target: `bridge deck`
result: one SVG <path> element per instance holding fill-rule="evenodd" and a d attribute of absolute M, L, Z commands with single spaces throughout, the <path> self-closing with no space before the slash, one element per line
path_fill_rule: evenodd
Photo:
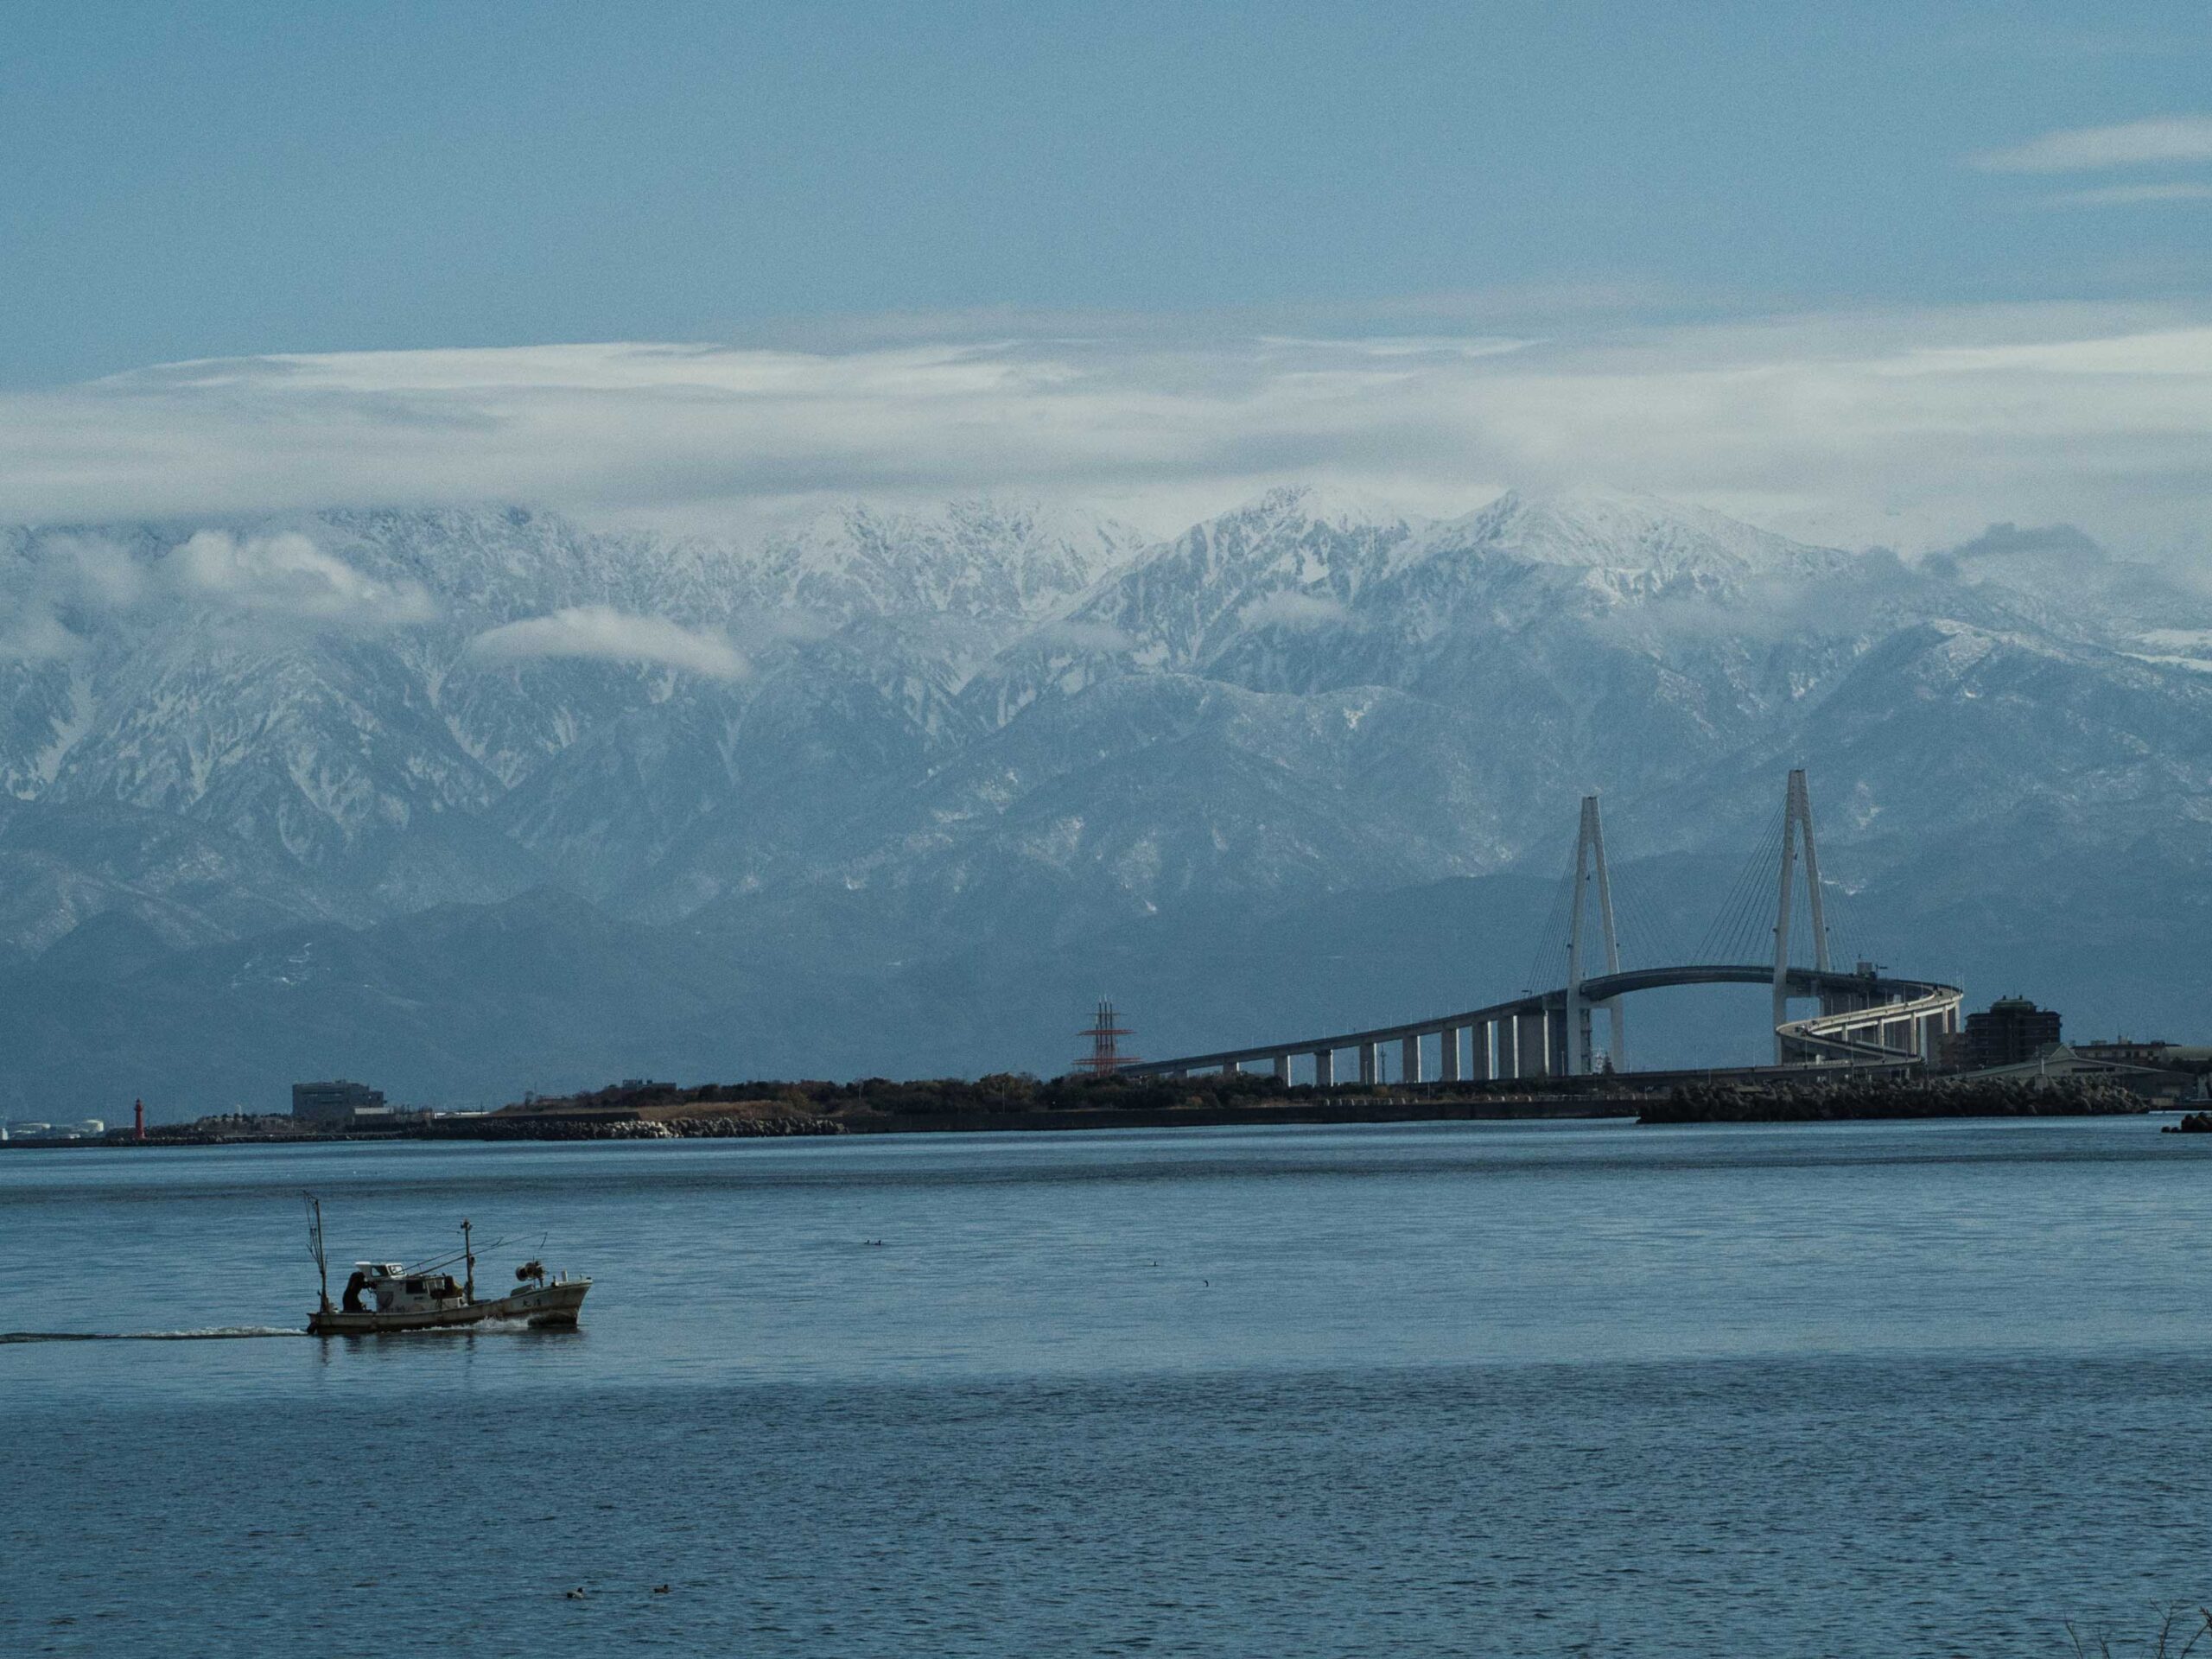
<path fill-rule="evenodd" d="M 1281 1056 L 1326 1052 L 1436 1035 L 1525 1014 L 1566 1008 L 1569 990 L 1563 987 L 1466 1011 L 1390 1026 L 1129 1064 L 1120 1068 L 1122 1075 L 1154 1075 L 1272 1060 Z M 1599 1007 L 1618 996 L 1667 987 L 1733 983 L 1770 985 L 1775 973 L 1771 963 L 1697 964 L 1627 970 L 1584 980 L 1580 993 L 1583 1003 Z M 1924 981 L 1791 967 L 1787 972 L 1787 990 L 1792 997 L 1812 997 L 1831 993 L 1866 998 L 1866 1023 L 1876 1023 L 1881 1006 L 1910 1004 L 1932 997 L 1957 996 L 1956 988 Z"/>

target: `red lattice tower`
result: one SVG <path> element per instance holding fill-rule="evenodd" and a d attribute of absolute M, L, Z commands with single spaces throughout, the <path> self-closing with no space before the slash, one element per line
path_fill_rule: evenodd
<path fill-rule="evenodd" d="M 1130 1029 L 1117 1025 L 1116 1013 L 1111 1001 L 1102 999 L 1096 1007 L 1094 1025 L 1077 1033 L 1092 1039 L 1092 1052 L 1076 1060 L 1075 1071 L 1095 1077 L 1112 1076 L 1120 1067 L 1135 1060 L 1138 1057 L 1120 1052 L 1116 1039 L 1134 1034 Z"/>

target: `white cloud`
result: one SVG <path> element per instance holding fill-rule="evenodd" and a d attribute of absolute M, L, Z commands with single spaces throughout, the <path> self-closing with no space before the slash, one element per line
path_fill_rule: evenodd
<path fill-rule="evenodd" d="M 740 678 L 748 671 L 744 659 L 726 637 L 712 632 L 690 629 L 663 617 L 634 615 L 600 606 L 573 607 L 497 626 L 474 637 L 467 651 L 470 658 L 482 664 L 503 664 L 546 658 L 573 658 L 657 664 L 723 680 Z"/>
<path fill-rule="evenodd" d="M 2033 173 L 2094 171 L 2148 164 L 2212 161 L 2212 116 L 2190 115 L 2154 118 L 2113 125 L 2054 130 L 2018 145 L 1986 151 L 1970 158 L 1974 166 L 1990 171 Z"/>
<path fill-rule="evenodd" d="M 37 661 L 72 657 L 86 646 L 88 625 L 183 604 L 211 608 L 244 619 L 257 630 L 290 627 L 378 628 L 427 621 L 436 614 L 435 604 L 418 583 L 378 582 L 319 550 L 308 537 L 293 531 L 241 538 L 226 531 L 203 530 L 165 550 L 139 554 L 99 536 L 66 532 L 35 537 L 13 572 L 13 591 L 0 591 L 0 660 Z"/>
<path fill-rule="evenodd" d="M 1243 607 L 1240 619 L 1249 626 L 1280 626 L 1294 629 L 1318 627 L 1341 622 L 1347 614 L 1343 605 L 1332 596 L 1286 588 L 1263 596 Z"/>
<path fill-rule="evenodd" d="M 64 620 L 121 609 L 134 601 L 143 583 L 128 552 L 95 537 L 63 534 L 45 537 L 22 559 L 0 564 L 0 662 L 46 662 L 71 658 L 84 647 L 84 639 Z"/>
<path fill-rule="evenodd" d="M 1922 548 L 1948 545 L 1997 520 L 2073 521 L 2123 552 L 2201 544 L 2212 482 L 2212 308 L 2176 306 L 2051 306 L 1801 315 L 1666 328 L 1579 322 L 1501 352 L 1495 326 L 1475 331 L 1480 347 L 1395 328 L 1384 340 L 1290 339 L 1283 329 L 996 339 L 812 352 L 634 344 L 296 357 L 180 365 L 67 388 L 0 394 L 0 521 L 76 522 L 507 499 L 612 520 L 748 531 L 860 497 L 894 507 L 999 492 L 1094 505 L 1164 534 L 1284 482 L 1370 493 L 1416 514 L 1456 515 L 1505 488 L 1594 484 L 1703 503 L 1807 538 Z M 243 581 L 242 562 L 298 605 L 315 594 L 316 572 L 270 551 L 214 563 Z M 343 580 L 324 569 L 320 603 L 340 603 Z"/>
<path fill-rule="evenodd" d="M 1078 654 L 1109 654 L 1128 650 L 1135 643 L 1125 632 L 1109 624 L 1063 620 L 1039 626 L 1029 637 L 1031 644 L 1050 650 Z"/>
<path fill-rule="evenodd" d="M 47 538 L 42 564 L 78 602 L 97 610 L 124 609 L 136 603 L 146 588 L 147 576 L 126 549 L 98 536 L 65 535 Z"/>
<path fill-rule="evenodd" d="M 138 555 L 103 537 L 67 533 L 35 538 L 32 556 L 17 567 L 16 591 L 0 594 L 0 661 L 36 661 L 74 655 L 85 646 L 86 623 L 183 604 L 207 606 L 252 620 L 252 626 L 310 626 L 314 628 L 382 628 L 432 620 L 436 606 L 416 582 L 375 582 L 295 531 L 238 538 L 228 531 L 199 531 L 168 550 Z"/>
<path fill-rule="evenodd" d="M 2171 181 L 2104 187 L 2056 194 L 2044 199 L 2044 205 L 2056 207 L 2109 207 L 2212 201 L 2212 184 L 2193 181 Z"/>
<path fill-rule="evenodd" d="M 378 626 L 425 621 L 435 613 L 433 602 L 418 584 L 378 582 L 319 550 L 308 537 L 295 531 L 240 538 L 223 531 L 202 530 L 172 551 L 165 563 L 179 590 L 193 597 L 254 613 L 342 625 Z"/>
<path fill-rule="evenodd" d="M 0 609 L 0 662 L 39 663 L 67 658 L 81 649 L 84 642 L 62 622 L 50 604 L 40 596 Z"/>

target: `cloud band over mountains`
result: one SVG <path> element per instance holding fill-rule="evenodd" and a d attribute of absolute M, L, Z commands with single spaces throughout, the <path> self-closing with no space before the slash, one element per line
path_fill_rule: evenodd
<path fill-rule="evenodd" d="M 741 678 L 747 671 L 747 662 L 725 637 L 710 631 L 688 628 L 664 617 L 626 613 L 603 606 L 583 606 L 505 624 L 480 633 L 470 642 L 467 655 L 480 665 L 506 664 L 540 659 L 575 659 L 651 664 L 725 680 Z"/>
<path fill-rule="evenodd" d="M 74 386 L 0 394 L 0 519 L 46 524 L 249 514 L 305 508 L 514 499 L 592 514 L 718 525 L 773 520 L 844 498 L 919 501 L 1001 490 L 1085 502 L 1164 532 L 1283 481 L 1319 481 L 1370 491 L 1423 512 L 1464 512 L 1507 486 L 1593 483 L 1701 502 L 1812 538 L 1926 547 L 1960 540 L 1995 519 L 2069 520 L 2134 553 L 2200 550 L 2212 456 L 2212 318 L 2177 308 L 2051 306 L 1821 315 L 1669 327 L 1605 326 L 1469 337 L 1310 338 L 1207 327 L 1067 334 L 1002 321 L 992 337 L 815 351 L 633 343 L 274 357 L 171 365 Z"/>

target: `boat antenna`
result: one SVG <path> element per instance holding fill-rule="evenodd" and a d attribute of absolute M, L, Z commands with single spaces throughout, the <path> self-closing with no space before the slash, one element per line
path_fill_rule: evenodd
<path fill-rule="evenodd" d="M 466 1265 L 465 1295 L 467 1301 L 473 1304 L 474 1300 L 474 1258 L 470 1234 L 472 1223 L 465 1217 L 461 1224 L 464 1242 L 463 1251 Z"/>
<path fill-rule="evenodd" d="M 470 1253 L 465 1249 L 445 1253 L 406 1267 L 403 1270 L 404 1276 L 416 1276 L 441 1270 L 463 1260 Z M 486 1247 L 487 1252 L 500 1247 L 508 1242 L 505 1236 L 494 1240 Z"/>
<path fill-rule="evenodd" d="M 310 1192 L 305 1192 L 304 1197 L 309 1216 L 308 1251 L 318 1269 L 320 1287 L 320 1306 L 321 1313 L 327 1314 L 332 1311 L 328 1294 L 327 1263 L 319 1197 Z"/>

